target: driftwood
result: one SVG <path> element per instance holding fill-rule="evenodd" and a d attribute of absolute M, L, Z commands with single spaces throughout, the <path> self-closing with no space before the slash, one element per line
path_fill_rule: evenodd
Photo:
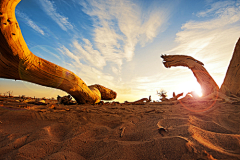
<path fill-rule="evenodd" d="M 117 94 L 113 91 L 100 85 L 87 86 L 84 81 L 72 72 L 64 68 L 39 57 L 35 56 L 29 49 L 23 37 L 19 26 L 15 16 L 15 9 L 20 0 L 0 0 L 0 78 L 5 78 L 9 79 L 22 80 L 30 82 L 49 87 L 60 89 L 67 92 L 79 103 L 97 103 L 101 100 L 110 100 L 115 99 Z"/>
<path fill-rule="evenodd" d="M 237 43 L 236 43 L 233 55 L 228 68 L 223 84 L 221 85 L 220 92 L 228 96 L 232 96 L 237 95 L 235 96 L 240 97 L 240 38 L 239 38 Z"/>
<path fill-rule="evenodd" d="M 72 97 L 70 96 L 72 95 L 64 96 L 62 97 L 58 95 L 57 100 L 59 104 L 62 104 L 67 105 L 71 104 Z"/>
<path fill-rule="evenodd" d="M 219 90 L 219 87 L 211 76 L 203 66 L 204 64 L 201 62 L 195 59 L 190 56 L 180 55 L 161 55 L 162 60 L 163 58 L 163 63 L 166 68 L 169 68 L 173 66 L 178 67 L 176 66 L 181 66 L 188 67 L 192 71 L 198 82 L 201 85 L 202 91 L 203 96 L 205 96 L 215 92 Z"/>
<path fill-rule="evenodd" d="M 170 101 L 156 102 L 152 102 L 148 104 L 151 105 L 174 105 L 179 103 L 179 101 L 177 100 L 173 101 L 175 100 L 172 100 Z"/>
<path fill-rule="evenodd" d="M 151 96 L 148 97 L 150 98 L 143 98 L 139 100 L 132 102 L 132 104 L 144 104 L 151 101 Z"/>
<path fill-rule="evenodd" d="M 163 102 L 167 102 L 174 101 L 178 100 L 179 97 L 183 96 L 183 93 L 182 93 L 175 95 L 175 92 L 173 92 L 173 97 L 168 99 L 167 97 L 166 99 L 166 94 L 162 94 L 157 92 L 157 94 L 158 94 L 163 98 L 159 99 Z"/>
<path fill-rule="evenodd" d="M 203 66 L 204 64 L 201 62 L 189 56 L 181 55 L 161 55 L 161 58 L 163 58 L 163 63 L 165 67 L 169 68 L 173 66 L 183 66 L 187 67 L 192 70 L 192 71 L 198 82 L 201 86 L 203 95 L 201 98 L 193 95 L 195 94 L 192 92 L 188 94 L 183 98 L 181 100 L 186 102 L 189 101 L 189 102 L 193 100 L 202 101 L 217 100 L 221 100 L 227 103 L 239 104 L 240 100 L 240 80 L 239 82 L 240 76 L 240 60 L 239 62 L 240 56 L 240 38 L 236 44 L 232 59 L 231 60 L 226 76 L 222 85 L 220 89 L 214 80 Z"/>
<path fill-rule="evenodd" d="M 216 92 L 218 93 L 213 93 L 205 97 L 201 98 L 202 100 L 215 99 L 221 99 L 223 102 L 235 104 L 236 102 L 236 104 L 240 102 L 240 97 L 239 97 L 232 95 L 229 96 L 221 92 Z"/>
<path fill-rule="evenodd" d="M 168 100 L 170 101 L 174 101 L 178 100 L 179 97 L 183 96 L 183 93 L 182 93 L 175 95 L 175 92 L 173 92 L 173 97 Z"/>
<path fill-rule="evenodd" d="M 148 97 L 150 98 L 143 98 L 139 100 L 132 102 L 125 101 L 124 104 L 128 105 L 132 105 L 130 104 L 135 105 L 144 105 L 149 102 L 151 102 L 151 96 Z"/>

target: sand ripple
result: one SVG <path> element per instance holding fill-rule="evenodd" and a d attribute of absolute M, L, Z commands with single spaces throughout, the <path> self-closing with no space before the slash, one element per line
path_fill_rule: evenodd
<path fill-rule="evenodd" d="M 141 159 L 173 159 L 188 160 L 213 159 L 240 159 L 240 105 L 221 104 L 218 101 L 212 109 L 203 113 L 190 112 L 180 104 L 172 105 L 105 105 L 101 106 L 95 105 L 78 105 L 68 106 L 56 105 L 55 108 L 47 106 L 30 106 L 22 108 L 15 104 L 8 103 L 8 105 L 0 108 L 0 159 L 45 159 L 49 160 L 74 159 L 82 160 L 87 159 L 122 159 L 126 160 Z M 191 104 L 194 110 L 198 107 Z"/>

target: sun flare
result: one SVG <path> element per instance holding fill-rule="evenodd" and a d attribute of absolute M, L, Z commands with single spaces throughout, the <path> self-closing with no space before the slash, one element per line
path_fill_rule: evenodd
<path fill-rule="evenodd" d="M 199 97 L 202 97 L 202 92 L 200 91 L 198 91 L 196 92 Z"/>
<path fill-rule="evenodd" d="M 184 94 L 186 94 L 190 92 L 195 92 L 197 96 L 198 95 L 200 97 L 202 97 L 202 90 L 200 85 L 198 85 L 200 84 L 194 81 L 186 81 L 188 82 L 184 82 L 183 84 L 180 84 L 179 91 L 184 92 Z"/>

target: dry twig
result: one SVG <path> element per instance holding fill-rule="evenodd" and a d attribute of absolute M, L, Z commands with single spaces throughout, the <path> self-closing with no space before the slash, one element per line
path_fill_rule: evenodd
<path fill-rule="evenodd" d="M 121 130 L 120 137 L 123 137 L 123 133 L 124 133 L 126 127 L 121 127 L 120 130 Z"/>

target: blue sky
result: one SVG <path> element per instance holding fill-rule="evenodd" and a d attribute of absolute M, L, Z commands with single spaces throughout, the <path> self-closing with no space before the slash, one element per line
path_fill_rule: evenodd
<path fill-rule="evenodd" d="M 205 67 L 216 81 L 219 86 L 222 84 L 229 63 L 232 55 L 235 44 L 240 35 L 240 0 L 234 1 L 229 0 L 225 1 L 203 0 L 199 1 L 187 0 L 175 0 L 171 1 L 161 0 L 51 0 L 22 0 L 16 8 L 16 15 L 24 38 L 30 50 L 36 55 L 70 70 L 75 73 L 89 85 L 94 84 L 100 84 L 117 91 L 118 95 L 117 100 L 122 102 L 126 100 L 132 101 L 152 95 L 152 99 L 157 100 L 156 90 L 163 89 L 168 92 L 170 98 L 174 90 L 177 93 L 200 90 L 198 83 L 190 70 L 183 67 L 175 67 L 168 69 L 164 68 L 160 55 L 163 54 L 178 54 L 189 55 L 203 62 Z M 13 89 L 13 95 L 23 95 L 41 97 L 55 97 L 59 94 L 66 95 L 66 93 L 58 90 L 48 88 L 25 82 L 0 79 L 1 94 Z"/>

